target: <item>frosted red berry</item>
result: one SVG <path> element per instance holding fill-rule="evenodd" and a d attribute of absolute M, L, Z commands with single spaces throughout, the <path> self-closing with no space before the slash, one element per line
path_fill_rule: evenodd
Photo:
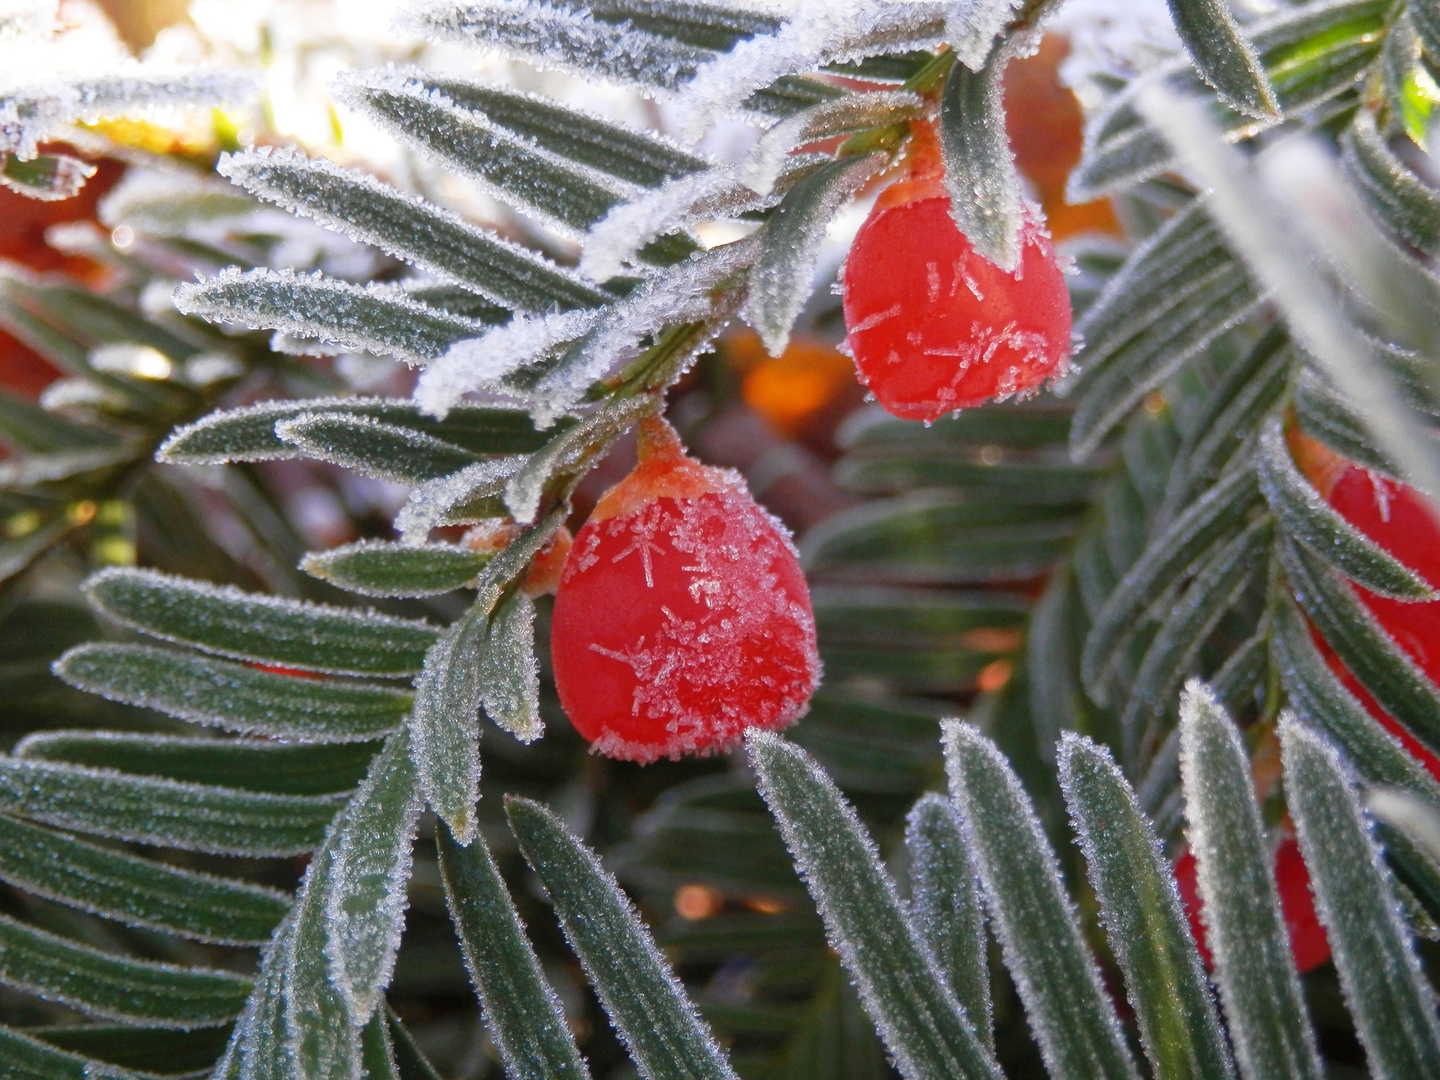
<path fill-rule="evenodd" d="M 1299 468 L 1340 516 L 1415 573 L 1433 588 L 1440 589 L 1440 529 L 1423 496 L 1411 487 L 1372 472 L 1336 454 L 1294 430 L 1288 438 Z M 1385 597 L 1353 584 L 1357 596 L 1390 638 L 1434 682 L 1440 685 L 1440 601 L 1408 602 Z M 1312 638 L 1332 670 L 1369 713 L 1440 781 L 1440 760 L 1382 708 L 1342 662 L 1323 638 L 1312 629 Z"/>
<path fill-rule="evenodd" d="M 849 344 L 861 379 L 887 411 L 901 418 L 931 421 L 946 413 L 1037 388 L 1061 369 L 1070 349 L 1071 313 L 1068 291 L 1047 233 L 1032 209 L 1025 212 L 1020 261 L 1014 272 L 1005 272 L 976 251 L 954 223 L 934 152 L 926 148 L 924 130 L 915 137 L 922 142 L 906 177 L 883 192 L 855 238 L 843 271 L 843 309 Z"/>
<path fill-rule="evenodd" d="M 1295 837 L 1287 833 L 1281 839 L 1274 852 L 1274 873 L 1281 909 L 1297 971 L 1303 974 L 1323 964 L 1330 956 L 1329 942 L 1315 910 L 1309 875 Z M 1213 960 L 1207 943 L 1202 914 L 1203 906 L 1199 895 L 1197 860 L 1188 846 L 1175 862 L 1174 871 L 1179 891 L 1195 942 L 1207 967 L 1213 968 Z"/>
<path fill-rule="evenodd" d="M 562 571 L 552 619 L 551 648 L 554 676 L 562 705 L 576 730 L 607 756 L 640 762 L 712 753 L 733 746 L 749 726 L 778 730 L 801 717 L 819 680 L 820 664 L 808 588 L 786 529 L 756 504 L 737 473 L 705 466 L 685 456 L 675 433 L 661 420 L 642 424 L 640 463 L 628 477 L 605 494 L 577 536 Z"/>

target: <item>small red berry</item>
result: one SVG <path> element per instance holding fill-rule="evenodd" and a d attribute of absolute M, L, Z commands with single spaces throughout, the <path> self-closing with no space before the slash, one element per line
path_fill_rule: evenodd
<path fill-rule="evenodd" d="M 813 611 L 797 555 L 783 527 L 754 502 L 738 474 L 688 459 L 673 429 L 659 419 L 641 423 L 639 464 L 627 478 L 606 493 L 576 537 L 560 578 L 551 625 L 552 666 L 560 700 L 575 729 L 604 755 L 643 763 L 684 754 L 706 755 L 734 745 L 749 726 L 778 729 L 801 717 L 820 676 Z"/>
<path fill-rule="evenodd" d="M 1315 911 L 1309 876 L 1295 837 L 1286 833 L 1274 852 L 1274 874 L 1282 912 L 1296 969 L 1303 974 L 1323 964 L 1330 956 L 1329 941 Z M 1187 846 L 1175 862 L 1174 873 L 1193 937 L 1207 967 L 1213 969 L 1213 959 L 1207 944 L 1198 887 L 1197 859 Z"/>
<path fill-rule="evenodd" d="M 1411 487 L 1376 474 L 1340 456 L 1295 430 L 1288 437 L 1298 467 L 1339 515 L 1433 587 L 1440 590 L 1440 529 L 1423 495 Z M 1391 640 L 1434 682 L 1440 685 L 1440 601 L 1408 602 L 1384 597 L 1357 585 L 1351 587 Z M 1375 719 L 1440 781 L 1440 759 L 1379 706 L 1319 634 L 1312 629 L 1312 638 L 1334 673 Z"/>
<path fill-rule="evenodd" d="M 907 176 L 882 193 L 857 235 L 843 270 L 843 306 L 849 344 L 862 380 L 886 410 L 901 418 L 931 421 L 948 412 L 1031 390 L 1060 370 L 1070 348 L 1071 312 L 1068 291 L 1047 234 L 1031 208 L 1024 215 L 1021 258 L 1014 273 L 1004 271 L 976 252 L 952 219 L 930 128 L 917 125 Z"/>

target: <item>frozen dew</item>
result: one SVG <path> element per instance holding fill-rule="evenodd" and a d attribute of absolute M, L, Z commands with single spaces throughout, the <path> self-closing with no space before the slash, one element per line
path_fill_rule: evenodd
<path fill-rule="evenodd" d="M 489 329 L 479 336 L 458 341 L 425 369 L 416 385 L 413 398 L 425 412 L 443 418 L 465 394 L 495 385 L 503 377 L 549 358 L 558 347 L 583 335 L 593 327 L 600 317 L 600 311 L 590 309 L 533 316 L 518 316 L 505 325 Z"/>
<path fill-rule="evenodd" d="M 772 36 L 759 36 L 737 43 L 734 48 L 701 67 L 680 98 L 680 120 L 686 136 L 697 140 L 715 119 L 734 112 L 747 97 L 783 76 L 813 68 L 838 41 L 861 30 L 875 10 L 874 0 L 800 0 L 781 29 Z"/>
<path fill-rule="evenodd" d="M 715 332 L 738 305 L 738 290 L 723 287 L 751 264 L 757 247 L 749 238 L 692 256 L 687 261 L 646 282 L 631 295 L 597 314 L 589 331 L 535 387 L 531 409 L 537 427 L 546 428 L 580 402 L 592 383 L 609 372 L 616 362 L 634 355 L 644 340 L 680 323 L 714 321 Z M 692 356 L 709 343 L 708 335 L 691 344 Z"/>
<path fill-rule="evenodd" d="M 413 546 L 425 543 L 431 530 L 441 525 L 453 523 L 449 517 L 455 509 L 473 500 L 500 495 L 508 482 L 529 459 L 524 455 L 514 455 L 475 463 L 452 475 L 423 484 L 413 490 L 408 500 L 395 519 L 395 528 L 400 534 L 402 543 Z"/>
<path fill-rule="evenodd" d="M 978 71 L 983 65 L 997 36 L 1009 21 L 1018 6 L 1017 0 L 953 0 L 945 5 L 945 35 L 955 52 L 957 59 L 972 71 Z"/>

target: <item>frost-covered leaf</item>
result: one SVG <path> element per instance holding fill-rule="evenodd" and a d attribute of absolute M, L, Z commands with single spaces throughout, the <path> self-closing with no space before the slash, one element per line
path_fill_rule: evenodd
<path fill-rule="evenodd" d="M 635 397 L 612 399 L 601 408 L 551 440 L 546 447 L 532 455 L 505 483 L 504 494 L 505 504 L 516 521 L 526 523 L 533 521 L 538 513 L 547 488 L 554 480 L 578 474 L 605 452 L 615 440 L 643 417 L 655 411 L 658 404 L 648 394 Z"/>
<path fill-rule="evenodd" d="M 544 726 L 540 714 L 538 663 L 535 658 L 535 609 L 533 601 L 523 590 L 515 590 L 496 609 L 489 623 L 480 663 L 481 703 L 487 716 L 498 726 L 508 731 L 523 742 L 529 742 L 543 735 Z"/>
<path fill-rule="evenodd" d="M 269 889 L 182 869 L 96 845 L 12 818 L 0 822 L 0 878 L 25 891 L 131 924 L 176 933 L 199 940 L 231 944 L 266 943 L 289 907 L 289 897 Z"/>
<path fill-rule="evenodd" d="M 699 63 L 711 55 L 710 46 L 700 46 L 632 24 L 625 16 L 605 18 L 612 5 L 602 4 L 589 9 L 565 2 L 535 4 L 527 0 L 482 0 L 468 4 L 441 0 L 416 7 L 407 23 L 427 37 L 502 52 L 545 69 L 558 70 L 581 77 L 600 78 L 645 89 L 672 89 L 692 75 Z M 658 5 L 651 5 L 652 17 L 666 17 Z"/>
<path fill-rule="evenodd" d="M 543 973 L 506 887 L 482 837 L 462 848 L 443 825 L 437 838 L 440 870 L 448 904 L 486 1021 L 509 1076 L 551 1080 L 586 1080 L 589 1073 L 565 1021 L 563 1008 Z"/>
<path fill-rule="evenodd" d="M 826 923 L 827 934 L 856 985 L 866 1009 L 904 1078 L 938 1080 L 942 1077 L 998 1077 L 998 1067 L 977 1031 L 988 1024 L 988 1015 L 969 1018 L 916 927 L 912 926 L 865 830 L 841 794 L 807 754 L 773 735 L 752 730 L 746 739 L 751 760 L 759 776 L 760 789 L 775 816 L 790 852 Z"/>
<path fill-rule="evenodd" d="M 479 456 L 441 438 L 367 417 L 330 413 L 302 413 L 295 417 L 277 422 L 275 432 L 283 441 L 295 446 L 305 455 L 367 475 L 404 484 L 419 484 L 454 474 L 479 460 Z"/>
<path fill-rule="evenodd" d="M 1245 38 L 1224 0 L 1170 0 L 1169 7 L 1173 22 L 1187 51 L 1200 74 L 1216 91 L 1224 102 L 1241 113 L 1262 119 L 1276 119 L 1279 115 L 1279 104 L 1254 48 Z"/>
<path fill-rule="evenodd" d="M 104 952 L 34 928 L 0 914 L 0 982 L 66 1004 L 93 1015 L 163 1027 L 190 1027 L 221 1023 L 240 1012 L 250 988 L 250 980 L 229 972 L 132 959 Z"/>
<path fill-rule="evenodd" d="M 473 581 L 489 560 L 489 555 L 462 545 L 448 544 L 426 544 L 422 546 L 409 546 L 386 541 L 364 540 L 309 555 L 301 562 L 301 569 L 314 576 L 363 595 L 381 597 L 416 597 L 442 594 L 464 586 Z"/>
<path fill-rule="evenodd" d="M 453 443 L 477 455 L 506 454 L 534 451 L 544 445 L 550 435 L 536 431 L 526 411 L 493 406 L 456 405 L 442 421 L 424 412 L 412 400 L 355 397 L 272 401 L 211 414 L 199 421 L 176 429 L 163 443 L 156 456 L 161 462 L 196 465 L 299 457 L 298 447 L 281 439 L 275 432 L 275 424 L 304 415 L 337 415 L 366 418 Z"/>
<path fill-rule="evenodd" d="M 1301 370 L 1296 382 L 1293 398 L 1297 418 L 1303 431 L 1335 450 L 1343 456 L 1373 470 L 1392 477 L 1399 475 L 1401 469 L 1392 458 L 1379 448 L 1361 416 L 1352 405 L 1333 390 L 1311 369 Z"/>
<path fill-rule="evenodd" d="M 404 145 L 415 148 L 450 169 L 463 174 L 497 197 L 567 234 L 577 236 L 589 228 L 631 189 L 627 185 L 567 160 L 491 121 L 485 114 L 462 107 L 426 82 L 423 73 L 384 69 L 345 75 L 335 87 L 339 100 L 363 112 Z M 693 247 L 685 241 L 657 253 L 662 262 Z"/>
<path fill-rule="evenodd" d="M 910 857 L 911 892 L 909 914 L 916 933 L 964 1011 L 967 1022 L 987 1049 L 993 1050 L 994 1042 L 987 943 L 978 881 L 965 844 L 962 828 L 951 801 L 929 792 L 916 803 L 907 817 L 906 848 Z"/>
<path fill-rule="evenodd" d="M 1265 572 L 1267 554 L 1275 528 L 1270 518 L 1262 516 L 1231 540 L 1213 550 L 1198 569 L 1181 599 L 1171 608 L 1151 642 L 1132 681 L 1120 720 L 1124 759 L 1134 761 L 1145 751 L 1147 742 L 1153 743 L 1162 719 L 1174 715 L 1176 696 L 1200 651 L 1228 609 L 1241 597 L 1256 575 Z"/>
<path fill-rule="evenodd" d="M 383 615 L 373 611 L 342 608 L 252 594 L 146 570 L 113 567 L 88 578 L 83 590 L 94 606 L 112 619 L 151 635 L 239 659 L 306 669 L 351 674 L 408 675 L 421 669 L 426 649 L 436 640 L 437 630 L 427 623 Z"/>
<path fill-rule="evenodd" d="M 324 943 L 331 979 L 346 997 L 353 1022 L 360 1022 L 374 1014 L 378 997 L 390 979 L 403 928 L 414 838 L 421 806 L 407 732 L 403 729 L 388 738 L 385 747 L 372 761 L 370 772 L 351 800 L 337 826 L 325 897 L 324 914 L 328 932 Z"/>
<path fill-rule="evenodd" d="M 972 70 L 963 62 L 953 65 L 946 79 L 940 113 L 939 134 L 944 170 L 944 181 L 955 223 L 977 252 L 1007 273 L 1014 271 L 1020 260 L 1023 194 L 1006 130 L 1001 81 L 1010 51 L 1003 48 L 995 50 L 978 70 Z"/>
<path fill-rule="evenodd" d="M 108 731 L 62 730 L 34 732 L 17 743 L 12 752 L 17 757 L 116 770 L 136 776 L 155 776 L 185 782 L 279 795 L 324 795 L 347 792 L 359 785 L 378 746 L 373 742 L 322 745 L 282 742 L 271 739 L 227 739 Z"/>
<path fill-rule="evenodd" d="M 1351 763 L 1369 783 L 1416 791 L 1440 805 L 1440 784 L 1383 728 L 1347 690 L 1316 649 L 1304 620 L 1292 602 L 1276 605 L 1271 645 L 1290 705 L 1306 723 L 1325 734 L 1342 749 Z"/>
<path fill-rule="evenodd" d="M 602 313 L 598 308 L 531 316 L 518 316 L 508 324 L 490 329 L 479 335 L 458 341 L 423 372 L 414 391 L 415 402 L 427 413 L 445 418 L 465 394 L 483 388 L 499 386 L 505 378 L 525 369 L 550 367 L 564 354 L 565 349 L 595 327 Z"/>
<path fill-rule="evenodd" d="M 1381 220 L 1409 244 L 1431 256 L 1440 255 L 1440 194 L 1418 177 L 1390 148 L 1380 134 L 1374 117 L 1368 109 L 1357 109 L 1354 119 L 1342 139 L 1342 160 L 1349 175 Z M 1416 4 L 1411 7 L 1413 19 L 1417 10 L 1426 5 Z"/>
<path fill-rule="evenodd" d="M 258 90 L 254 74 L 237 70 L 212 69 L 185 73 L 130 75 L 104 75 L 89 79 L 60 80 L 8 88 L 0 105 L 0 152 L 11 153 L 24 161 L 36 157 L 38 143 L 58 133 L 65 126 L 76 121 L 93 122 L 103 118 L 130 114 L 154 106 L 181 105 L 219 105 L 250 100 Z"/>
<path fill-rule="evenodd" d="M 181 312 L 216 322 L 231 322 L 254 328 L 274 329 L 346 348 L 393 356 L 412 365 L 424 364 L 442 355 L 455 342 L 484 332 L 484 322 L 457 316 L 417 301 L 401 287 L 385 284 L 358 285 L 332 278 L 264 268 L 243 271 L 233 267 L 198 283 L 184 283 L 175 290 L 175 305 Z"/>
<path fill-rule="evenodd" d="M 1344 664 L 1374 697 L 1381 707 L 1433 751 L 1440 747 L 1440 689 L 1388 634 L 1350 588 L 1306 549 L 1282 537 L 1276 547 L 1297 600 Z"/>
<path fill-rule="evenodd" d="M 592 327 L 542 371 L 528 394 L 537 427 L 547 427 L 581 402 L 595 381 L 609 374 L 618 362 L 642 355 L 642 345 L 654 342 L 646 352 L 660 353 L 666 378 L 677 378 L 709 344 L 738 309 L 745 295 L 738 282 L 757 255 L 753 242 L 742 240 L 701 253 L 644 283 L 623 300 L 602 311 Z"/>
<path fill-rule="evenodd" d="M 481 667 L 490 610 L 479 601 L 463 616 L 444 631 L 425 658 L 424 668 L 416 682 L 414 707 L 407 722 L 411 735 L 411 750 L 424 800 L 451 829 L 462 844 L 468 844 L 475 835 L 474 807 L 479 797 L 479 710 L 481 706 Z"/>
<path fill-rule="evenodd" d="M 734 1080 L 735 1074 L 631 904 L 592 851 L 583 845 L 551 811 L 536 803 L 510 795 L 505 801 L 511 829 L 550 897 L 567 938 L 644 1080 Z"/>
<path fill-rule="evenodd" d="M 338 828 L 329 831 L 324 846 L 316 852 L 302 880 L 292 918 L 269 950 L 279 968 L 278 1006 L 284 1021 L 270 1023 L 283 1040 L 279 1067 L 294 1080 L 359 1080 L 361 1050 L 359 1028 L 368 1017 L 353 1016 L 349 1000 L 331 980 L 326 947 L 329 939 L 329 895 L 335 883 L 333 859 L 340 833 Z"/>
<path fill-rule="evenodd" d="M 1399 386 L 1353 320 L 1346 315 L 1334 284 L 1321 270 L 1327 257 L 1348 258 L 1361 275 L 1350 282 L 1383 311 L 1391 293 L 1402 296 L 1417 287 L 1429 303 L 1433 289 L 1408 271 L 1399 272 L 1394 254 L 1359 215 L 1348 212 L 1344 190 L 1323 150 L 1299 144 L 1276 148 L 1262 176 L 1244 153 L 1226 145 L 1201 108 L 1154 83 L 1137 100 L 1142 111 L 1159 128 L 1198 182 L 1210 188 L 1208 208 L 1255 278 L 1269 292 L 1298 345 L 1323 369 L 1327 376 L 1358 407 L 1378 445 L 1401 465 L 1405 479 L 1423 491 L 1440 492 L 1440 453 L 1419 418 L 1413 415 Z M 1394 328 L 1430 337 L 1431 329 L 1392 306 Z M 1301 186 L 1307 197 L 1297 202 L 1290 191 Z M 1330 219 L 1346 219 L 1346 229 L 1338 232 Z M 1313 200 L 1327 202 L 1324 212 L 1317 212 Z M 1273 192 L 1273 198 L 1257 198 L 1257 192 Z"/>
<path fill-rule="evenodd" d="M 1233 1066 L 1200 958 L 1192 940 L 1169 866 L 1154 832 L 1136 802 L 1133 792 L 1106 750 L 1078 735 L 1065 733 L 1059 757 L 1061 782 L 1099 904 L 1110 944 L 1123 971 L 1129 1001 L 1135 1010 L 1145 1050 L 1156 1076 L 1222 1079 L 1233 1076 Z"/>
<path fill-rule="evenodd" d="M 1404 600 L 1435 600 L 1435 592 L 1415 573 L 1342 518 L 1301 475 L 1285 444 L 1279 416 L 1274 416 L 1262 433 L 1257 456 L 1257 473 L 1262 490 L 1272 510 L 1289 534 L 1348 578 L 1374 592 Z"/>
<path fill-rule="evenodd" d="M 1349 88 L 1379 53 L 1385 33 L 1388 4 L 1383 0 L 1340 0 L 1281 10 L 1271 18 L 1246 29 L 1283 113 L 1297 114 Z M 1071 176 L 1068 198 L 1077 202 L 1116 192 L 1164 172 L 1174 161 L 1172 151 L 1161 135 L 1141 118 L 1135 98 L 1160 80 L 1178 92 L 1206 96 L 1206 88 L 1185 57 L 1150 69 L 1145 79 L 1136 79 L 1088 122 L 1083 159 Z M 1207 110 L 1232 139 L 1253 132 L 1258 121 L 1215 102 Z"/>
<path fill-rule="evenodd" d="M 760 247 L 749 270 L 749 294 L 746 319 L 755 327 L 771 356 L 779 356 L 786 348 L 794 322 L 813 293 L 815 269 L 825 230 L 842 205 L 883 168 L 888 156 L 879 153 L 838 159 L 818 169 L 797 184 L 774 209 L 760 235 Z"/>
<path fill-rule="evenodd" d="M 1239 466 L 1201 497 L 1149 543 L 1143 555 L 1095 613 L 1082 655 L 1081 676 L 1093 692 L 1107 679 L 1123 647 L 1136 629 L 1137 620 L 1187 569 L 1213 547 L 1226 542 L 1245 527 L 1251 511 L 1261 499 L 1253 470 Z"/>
<path fill-rule="evenodd" d="M 1109 433 L 1152 391 L 1190 358 L 1254 310 L 1263 298 L 1228 248 L 1202 199 L 1196 199 L 1137 250 L 1087 311 L 1077 331 L 1086 343 L 1077 359 L 1082 373 L 1073 393 L 1079 399 L 1071 434 L 1071 453 L 1078 461 L 1090 456 Z"/>
<path fill-rule="evenodd" d="M 1202 682 L 1192 681 L 1186 688 L 1181 707 L 1181 767 L 1186 800 L 1189 843 L 1196 856 L 1199 894 L 1202 900 L 1207 944 L 1215 962 L 1215 973 L 1241 1074 L 1248 1080 L 1302 1078 L 1317 1080 L 1323 1075 L 1305 1010 L 1279 902 L 1272 867 L 1272 856 L 1255 798 L 1248 759 L 1237 728 Z"/>
<path fill-rule="evenodd" d="M 39 761 L 0 757 L 0 811 L 70 830 L 178 849 L 241 855 L 301 854 L 314 848 L 338 807 L 333 798 L 271 795 Z"/>
<path fill-rule="evenodd" d="M 433 204 L 401 192 L 358 170 L 344 169 L 322 159 L 312 159 L 292 150 L 265 148 L 223 156 L 217 170 L 256 195 L 402 259 L 439 278 L 465 286 L 502 305 L 528 311 L 590 307 L 608 302 L 610 295 L 536 253 L 504 240 L 490 230 L 482 229 Z"/>
<path fill-rule="evenodd" d="M 823 0 L 801 0 L 788 11 L 788 18 L 771 33 L 745 39 L 699 66 L 680 97 L 681 121 L 687 135 L 697 139 L 711 122 L 739 108 L 756 94 L 795 72 L 803 72 L 830 63 L 874 55 L 937 47 L 944 32 L 944 16 L 941 4 L 914 3 L 880 6 L 857 0 L 828 3 Z"/>
<path fill-rule="evenodd" d="M 945 39 L 954 51 L 957 60 L 973 72 L 980 72 L 991 54 L 996 38 L 1010 20 L 1019 4 L 1016 0 L 951 0 L 945 6 Z"/>
<path fill-rule="evenodd" d="M 1391 878 L 1347 775 L 1348 771 L 1334 747 L 1291 719 L 1282 722 L 1280 731 L 1287 797 L 1314 890 L 1316 903 L 1372 1075 L 1385 1079 L 1423 1076 L 1440 1064 L 1440 1035 L 1434 991 L 1425 978 L 1400 913 Z"/>
<path fill-rule="evenodd" d="M 1206 399 L 1177 458 L 1168 482 L 1160 518 L 1168 521 L 1204 489 L 1221 476 L 1227 463 L 1243 448 L 1290 382 L 1295 357 L 1282 326 L 1272 326 L 1239 363 L 1233 364 Z"/>
<path fill-rule="evenodd" d="M 501 86 L 441 78 L 428 83 L 458 106 L 484 115 L 492 122 L 558 156 L 610 175 L 623 182 L 653 188 L 671 179 L 706 169 L 711 162 L 652 132 L 625 126 L 569 105 L 561 105 L 549 99 Z M 696 5 L 666 5 L 675 13 L 684 15 L 697 9 Z M 664 16 L 658 5 L 649 5 L 652 12 Z"/>
<path fill-rule="evenodd" d="M 991 922 L 1037 1038 L 1050 1075 L 1058 1080 L 1076 1080 L 1111 1077 L 1134 1080 L 1138 1075 L 1098 969 L 1086 945 L 1073 906 L 1060 879 L 1058 865 L 1028 797 L 1000 751 L 970 725 L 947 720 L 944 731 L 947 770 L 969 850 L 977 868 Z"/>
<path fill-rule="evenodd" d="M 502 496 L 508 482 L 527 462 L 527 456 L 517 455 L 478 463 L 450 476 L 416 487 L 395 520 L 395 526 L 406 546 L 425 543 L 431 529 L 442 525 L 469 524 L 507 514 Z"/>
<path fill-rule="evenodd" d="M 322 679 L 301 679 L 244 665 L 163 649 L 130 644 L 89 643 L 71 649 L 56 662 L 55 673 L 73 686 L 129 704 L 155 709 L 191 722 L 218 726 L 248 734 L 313 742 L 340 742 L 371 739 L 396 727 L 410 707 L 411 694 L 388 686 Z"/>
<path fill-rule="evenodd" d="M 386 1015 L 387 1009 L 377 1009 L 361 1031 L 361 1071 L 366 1080 L 404 1080 L 391 1037 L 391 1029 Z"/>
<path fill-rule="evenodd" d="M 44 154 L 25 161 L 12 154 L 2 154 L 0 158 L 0 185 L 25 196 L 42 201 L 58 201 L 74 197 L 96 170 L 94 166 L 78 158 L 63 154 Z"/>

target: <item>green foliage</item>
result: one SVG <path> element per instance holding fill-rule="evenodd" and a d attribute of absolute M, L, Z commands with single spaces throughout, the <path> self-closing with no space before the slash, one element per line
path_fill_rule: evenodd
<path fill-rule="evenodd" d="M 61 1020 L 0 1028 L 0 1070 L 42 1079 L 205 1070 L 227 1080 L 433 1078 L 426 1058 L 386 1004 L 414 975 L 442 889 L 500 1062 L 512 1077 L 614 1075 L 625 1052 L 643 1077 L 844 1077 L 917 1076 L 1137 1076 L 1136 1046 L 1156 1077 L 1318 1076 L 1326 1066 L 1292 964 L 1269 870 L 1273 827 L 1288 809 L 1298 831 L 1348 1007 L 1373 1076 L 1427 1076 L 1438 1053 L 1433 992 L 1410 935 L 1440 917 L 1440 870 L 1411 834 L 1367 819 L 1362 790 L 1384 784 L 1440 806 L 1440 786 L 1336 676 L 1311 630 L 1420 744 L 1440 749 L 1440 690 L 1358 599 L 1355 586 L 1414 602 L 1432 588 L 1330 508 L 1290 454 L 1293 428 L 1386 475 L 1415 476 L 1385 424 L 1432 434 L 1437 405 L 1426 299 L 1440 205 L 1406 140 L 1421 130 L 1405 86 L 1438 64 L 1435 5 L 1325 0 L 1239 24 L 1220 3 L 1174 0 L 1185 50 L 1143 80 L 1100 77 L 1074 194 L 1113 196 L 1134 231 L 1129 252 L 1077 246 L 1078 369 L 1039 401 L 993 404 L 922 428 L 863 410 L 846 424 L 836 479 L 860 500 L 803 537 L 829 682 L 792 738 L 752 737 L 753 776 L 722 766 L 632 773 L 587 760 L 559 717 L 541 664 L 548 607 L 524 592 L 527 567 L 566 519 L 583 477 L 642 417 L 655 413 L 737 314 L 778 353 L 808 306 L 821 235 L 861 186 L 898 160 L 922 98 L 936 104 L 955 217 L 986 257 L 1012 264 L 1020 204 L 998 91 L 1006 62 L 1044 11 L 993 5 L 950 54 L 941 4 L 896 5 L 804 34 L 778 16 L 708 3 L 424 4 L 409 19 L 426 34 L 668 97 L 692 124 L 726 114 L 768 126 L 748 159 L 718 165 L 654 135 L 507 88 L 394 69 L 346 74 L 340 94 L 408 149 L 542 226 L 522 246 L 418 196 L 290 150 L 229 155 L 220 170 L 248 192 L 372 248 L 370 272 L 268 265 L 282 237 L 246 232 L 251 200 L 237 191 L 128 202 L 123 221 L 155 252 L 206 275 L 177 291 L 182 316 L 147 314 L 138 297 L 170 272 L 130 255 L 120 284 L 103 292 L 0 268 L 0 323 L 68 373 L 65 393 L 40 406 L 0 397 L 2 636 L 25 637 L 48 610 L 24 590 L 59 565 L 110 622 L 171 645 L 101 640 L 88 620 L 35 638 L 73 688 L 53 714 L 71 730 L 31 735 L 0 760 L 1 979 Z M 1357 369 L 1410 411 L 1380 417 L 1314 348 L 1313 329 L 1224 202 L 1183 178 L 1196 154 L 1143 95 L 1146 80 L 1193 96 L 1228 140 L 1258 148 L 1295 129 L 1326 142 L 1386 261 L 1335 258 L 1316 296 L 1362 348 Z M 264 468 L 327 466 L 412 488 L 394 541 L 370 536 L 311 553 L 266 485 Z M 293 351 L 369 353 L 425 366 L 416 400 L 356 396 Z M 1187 821 L 1225 1019 L 1219 1019 L 1168 868 Z M 53 196 L 72 188 L 74 165 L 4 149 L 6 182 Z M 480 553 L 430 531 L 507 516 L 526 527 L 499 553 Z M 647 928 L 679 885 L 713 890 L 719 914 Z M 1251 762 L 1279 740 L 1284 786 L 1256 797 Z M 744 220 L 752 235 L 702 252 L 698 224 Z M 859 94 L 819 75 L 830 70 L 900 86 L 894 94 Z M 544 885 L 569 954 L 522 875 L 516 844 Z M 976 727 L 950 724 L 942 763 L 937 719 L 965 701 Z M 220 240 L 186 235 L 202 214 L 231 223 Z M 1122 983 L 1135 1019 L 1120 1020 L 1101 979 Z M 907 903 L 881 856 L 910 861 Z M 581 242 L 580 268 L 552 256 L 558 238 Z M 1251 214 L 1281 206 L 1276 191 L 1256 186 Z M 840 134 L 850 138 L 827 156 L 794 153 Z M 270 342 L 204 320 L 279 331 Z M 502 395 L 511 406 L 463 402 L 471 390 Z M 1067 809 L 1082 848 L 1058 845 Z M 585 1028 L 608 1017 L 624 1046 Z M 197 737 L 187 723 L 252 737 Z"/>

